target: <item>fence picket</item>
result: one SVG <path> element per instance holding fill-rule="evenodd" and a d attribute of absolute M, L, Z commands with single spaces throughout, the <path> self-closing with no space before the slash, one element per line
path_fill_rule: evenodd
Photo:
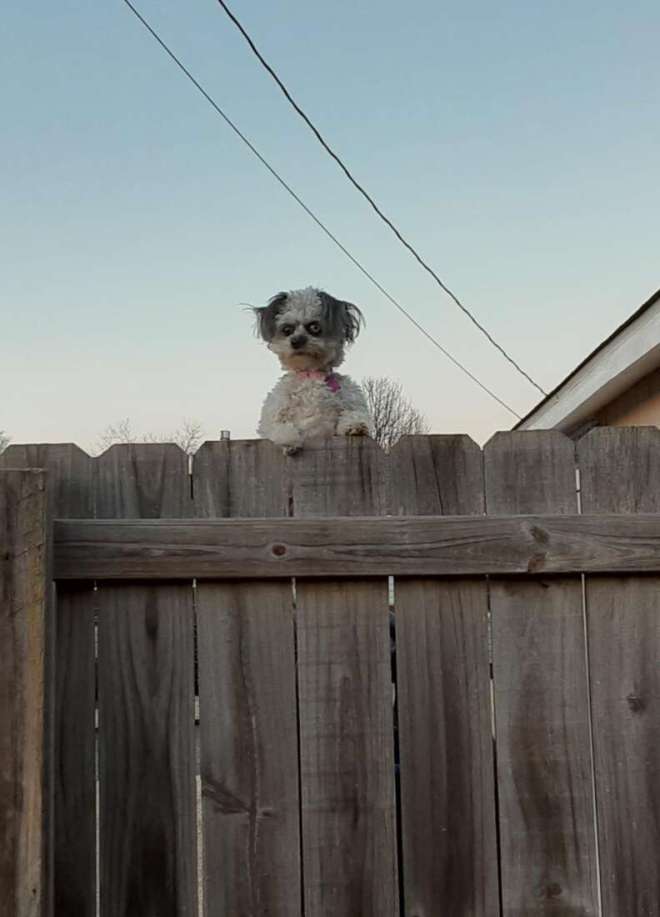
<path fill-rule="evenodd" d="M 252 440 L 205 442 L 195 455 L 193 463 L 194 501 L 197 518 L 249 518 L 286 517 L 289 513 L 289 500 L 285 459 L 281 450 L 266 441 Z"/>
<path fill-rule="evenodd" d="M 55 601 L 55 589 L 49 590 L 47 597 L 45 693 L 46 711 L 45 746 L 47 750 L 47 765 L 45 769 L 45 894 L 44 913 L 58 917 L 94 917 L 96 905 L 95 743 L 94 720 L 95 694 L 95 666 L 93 636 L 93 589 L 89 586 L 81 588 L 60 583 Z M 0 457 L 0 467 L 43 468 L 46 472 L 48 517 L 88 519 L 94 516 L 93 482 L 94 460 L 74 444 L 35 444 L 31 445 L 10 445 Z"/>
<path fill-rule="evenodd" d="M 43 820 L 42 769 L 44 762 L 44 666 L 48 540 L 44 475 L 32 470 L 0 471 L 0 864 L 0 900 L 3 912 L 14 917 L 42 917 L 45 898 L 43 883 Z"/>
<path fill-rule="evenodd" d="M 55 812 L 55 917 L 94 917 L 96 910 L 96 826 L 95 692 L 96 674 L 94 619 L 96 606 L 93 583 L 63 585 L 58 588 L 56 614 L 56 652 L 55 675 L 56 681 Z"/>
<path fill-rule="evenodd" d="M 200 741 L 204 835 L 206 917 L 267 914 L 277 917 L 299 917 L 301 910 L 301 887 L 295 655 L 291 581 L 272 582 L 198 583 L 196 594 L 198 625 L 200 710 Z M 234 442 L 206 443 L 195 456 L 193 467 L 194 495 L 197 516 L 208 518 L 219 516 L 260 517 L 288 515 L 288 494 L 282 452 L 268 442 Z"/>
<path fill-rule="evenodd" d="M 586 577 L 586 588 L 590 673 L 603 909 L 603 914 L 649 917 L 660 912 L 660 872 L 658 865 L 660 834 L 660 575 L 640 577 Z M 660 431 L 655 428 L 597 429 L 588 434 L 578 445 L 583 512 L 610 512 L 631 513 L 660 512 Z"/>
<path fill-rule="evenodd" d="M 192 585 L 161 584 L 154 586 L 101 584 L 98 590 L 99 624 L 99 717 L 101 917 L 193 917 L 197 908 L 196 814 L 194 776 L 194 658 Z M 191 517 L 192 511 L 186 457 L 177 446 L 149 445 L 113 447 L 96 460 L 96 515 L 103 518 Z"/>
<path fill-rule="evenodd" d="M 456 917 L 494 917 L 499 914 L 493 752 L 490 725 L 490 689 L 488 647 L 488 599 L 486 582 L 403 578 L 395 582 L 396 647 L 402 804 L 403 874 L 406 906 L 410 914 L 447 914 Z M 403 439 L 392 452 L 392 507 L 400 514 L 481 515 L 484 510 L 482 452 L 468 437 L 420 436 Z"/>
<path fill-rule="evenodd" d="M 500 856 L 504 917 L 552 913 L 598 915 L 598 905 L 588 698 L 581 582 L 578 577 L 519 581 L 491 580 L 491 600 L 498 785 L 501 849 Z M 487 511 L 489 515 L 532 512 L 574 513 L 577 505 L 573 443 L 559 433 L 550 432 L 498 434 L 484 449 Z"/>
<path fill-rule="evenodd" d="M 297 583 L 297 621 L 301 788 L 305 917 L 338 917 L 345 914 L 359 914 L 363 917 L 392 917 L 399 912 L 397 866 L 393 721 L 387 583 L 383 581 L 308 581 Z M 365 439 L 337 438 L 312 444 L 289 462 L 292 505 L 294 516 L 379 515 L 387 511 L 386 457 L 374 443 Z"/>

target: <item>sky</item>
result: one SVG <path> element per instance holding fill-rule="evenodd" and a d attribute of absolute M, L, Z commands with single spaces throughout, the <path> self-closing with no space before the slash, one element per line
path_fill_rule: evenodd
<path fill-rule="evenodd" d="M 168 433 L 186 418 L 200 422 L 209 440 L 228 428 L 234 438 L 254 437 L 261 402 L 280 372 L 276 360 L 254 336 L 247 304 L 260 305 L 279 290 L 314 285 L 361 305 L 368 323 L 343 369 L 354 377 L 385 376 L 399 381 L 436 433 L 466 432 L 480 443 L 516 421 L 439 353 L 328 240 L 202 99 L 120 0 L 97 3 L 62 0 L 57 4 L 12 4 L 4 11 L 0 45 L 0 96 L 3 112 L 0 149 L 0 426 L 17 442 L 75 442 L 92 452 L 106 427 L 128 417 L 137 432 Z M 232 8 L 297 98 L 352 170 L 421 253 L 492 334 L 546 390 L 552 387 L 660 286 L 660 83 L 657 74 L 660 8 L 656 2 L 462 2 L 367 0 L 233 2 Z M 449 351 L 521 415 L 541 397 L 489 344 L 384 227 L 293 112 L 214 0 L 135 0 L 142 13 L 232 119 L 349 250 Z"/>

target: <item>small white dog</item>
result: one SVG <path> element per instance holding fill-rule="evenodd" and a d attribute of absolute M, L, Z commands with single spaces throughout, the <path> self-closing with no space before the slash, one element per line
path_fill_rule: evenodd
<path fill-rule="evenodd" d="M 343 362 L 345 347 L 353 342 L 359 333 L 363 320 L 362 313 L 355 305 L 338 300 L 316 288 L 309 287 L 301 290 L 277 293 L 265 307 L 255 308 L 258 333 L 278 359 L 286 372 L 268 395 L 263 406 L 258 431 L 259 435 L 282 447 L 287 454 L 294 454 L 308 438 L 335 435 L 370 435 L 372 423 L 365 397 L 360 387 L 348 377 L 333 371 Z"/>

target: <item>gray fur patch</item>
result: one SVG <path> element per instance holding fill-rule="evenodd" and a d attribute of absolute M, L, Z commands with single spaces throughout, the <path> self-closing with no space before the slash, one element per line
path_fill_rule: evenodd
<path fill-rule="evenodd" d="M 357 306 L 349 302 L 339 300 L 321 290 L 313 290 L 320 303 L 320 319 L 323 325 L 323 337 L 351 344 L 355 341 L 364 323 L 363 314 Z M 290 293 L 280 292 L 271 298 L 266 306 L 253 308 L 256 318 L 256 330 L 260 337 L 269 344 L 277 334 L 277 318 L 286 308 Z M 307 293 L 309 291 L 295 291 Z M 293 294 L 290 299 L 295 300 Z"/>
<path fill-rule="evenodd" d="M 280 292 L 269 300 L 268 304 L 264 307 L 257 307 L 253 310 L 256 317 L 256 329 L 257 333 L 264 341 L 270 342 L 276 334 L 276 320 L 285 305 L 288 295 L 286 292 Z"/>

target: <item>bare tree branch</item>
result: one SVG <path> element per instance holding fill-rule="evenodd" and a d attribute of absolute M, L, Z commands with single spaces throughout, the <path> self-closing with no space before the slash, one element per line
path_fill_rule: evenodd
<path fill-rule="evenodd" d="M 138 442 L 159 443 L 175 443 L 188 455 L 194 454 L 202 443 L 204 435 L 202 425 L 196 421 L 184 419 L 178 429 L 170 433 L 158 434 L 154 433 L 136 434 L 133 429 L 129 418 L 125 418 L 113 424 L 109 425 L 97 440 L 97 451 L 102 452 L 117 443 L 134 443 Z"/>
<path fill-rule="evenodd" d="M 138 436 L 133 433 L 129 419 L 126 418 L 114 424 L 108 425 L 97 441 L 96 451 L 100 453 L 117 443 L 130 443 L 138 441 Z"/>
<path fill-rule="evenodd" d="M 407 435 L 428 433 L 430 428 L 425 417 L 406 397 L 400 383 L 385 377 L 367 377 L 361 382 L 374 423 L 374 437 L 385 451 L 389 451 L 402 436 Z"/>

